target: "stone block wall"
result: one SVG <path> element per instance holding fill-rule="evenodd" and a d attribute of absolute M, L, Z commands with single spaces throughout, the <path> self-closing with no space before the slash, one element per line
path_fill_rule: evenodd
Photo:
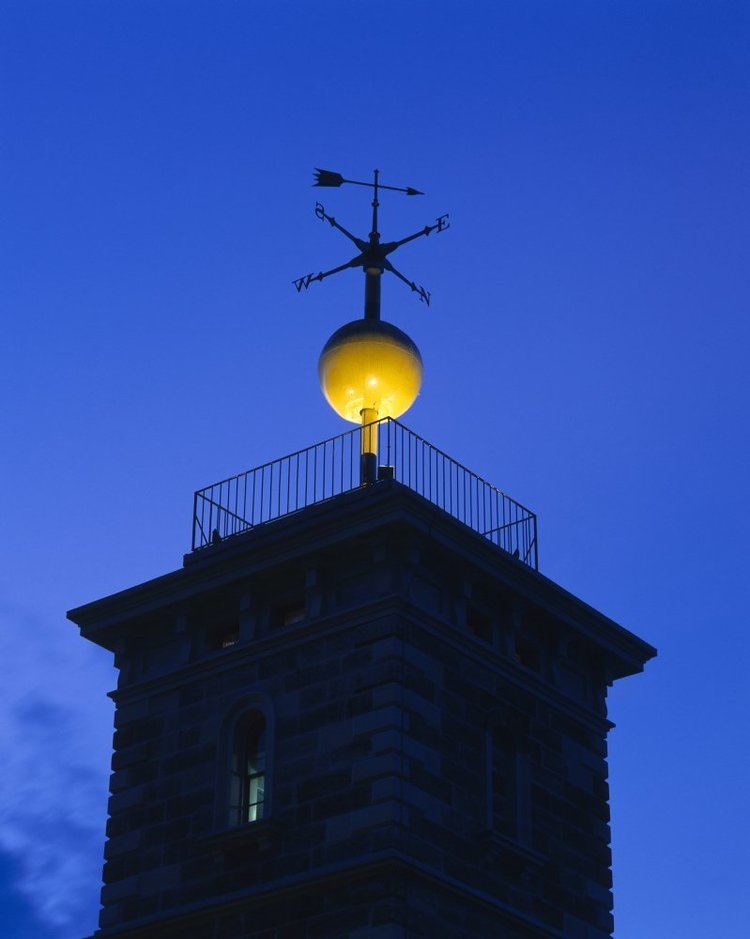
<path fill-rule="evenodd" d="M 604 939 L 612 932 L 605 709 L 606 670 L 595 647 L 465 558 L 435 548 L 426 535 L 331 551 L 148 613 L 124 631 L 116 656 L 120 667 L 100 926 L 104 933 L 168 937 L 380 937 L 413 936 Z M 263 709 L 268 726 L 270 767 L 266 818 L 240 830 L 229 828 L 227 758 L 232 721 L 245 706 Z M 496 733 L 514 749 L 513 805 L 520 817 L 512 832 L 501 829 L 493 818 L 491 756 Z"/>

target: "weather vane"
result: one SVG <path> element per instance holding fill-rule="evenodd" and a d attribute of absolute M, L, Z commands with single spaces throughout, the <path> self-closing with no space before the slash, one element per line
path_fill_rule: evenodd
<path fill-rule="evenodd" d="M 316 169 L 314 186 L 337 188 L 345 184 L 364 186 L 373 189 L 372 210 L 372 228 L 367 240 L 355 236 L 336 221 L 335 217 L 326 213 L 324 206 L 318 201 L 315 207 L 316 218 L 327 222 L 354 243 L 359 253 L 349 261 L 332 269 L 315 274 L 311 273 L 292 281 L 298 291 L 309 288 L 310 284 L 347 269 L 361 267 L 365 273 L 365 319 L 380 319 L 380 293 L 381 275 L 385 270 L 392 273 L 418 295 L 419 299 L 429 305 L 430 301 L 430 292 L 407 277 L 395 268 L 388 257 L 400 247 L 423 236 L 427 236 L 434 231 L 440 232 L 450 227 L 448 214 L 438 217 L 435 222 L 397 241 L 381 242 L 378 226 L 379 191 L 384 190 L 402 192 L 409 196 L 425 194 L 412 187 L 400 187 L 385 185 L 379 182 L 379 171 L 375 168 L 373 183 L 346 179 L 339 173 L 321 169 Z"/>
<path fill-rule="evenodd" d="M 389 469 L 378 465 L 379 433 L 382 422 L 395 419 L 409 409 L 419 395 L 423 374 L 423 363 L 418 347 L 405 332 L 380 318 L 381 276 L 385 270 L 392 273 L 418 294 L 420 301 L 430 304 L 430 292 L 409 279 L 393 266 L 388 257 L 401 246 L 436 231 L 442 231 L 449 227 L 448 214 L 436 218 L 435 223 L 397 241 L 381 242 L 378 227 L 379 192 L 384 189 L 404 193 L 411 196 L 424 194 L 412 187 L 387 186 L 379 182 L 379 170 L 375 170 L 373 183 L 346 179 L 338 173 L 318 168 L 314 185 L 318 187 L 339 187 L 345 184 L 364 186 L 373 189 L 372 212 L 372 229 L 367 240 L 356 237 L 327 213 L 321 203 L 316 203 L 315 215 L 338 230 L 356 245 L 359 253 L 349 261 L 328 271 L 307 275 L 294 281 L 297 291 L 345 269 L 361 267 L 365 274 L 365 300 L 364 317 L 342 325 L 326 342 L 318 362 L 319 381 L 325 398 L 336 413 L 346 420 L 361 426 L 361 483 L 366 486 L 375 482 Z"/>

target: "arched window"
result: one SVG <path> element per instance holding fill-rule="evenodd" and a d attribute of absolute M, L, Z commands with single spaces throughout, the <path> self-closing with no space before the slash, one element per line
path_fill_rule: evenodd
<path fill-rule="evenodd" d="M 229 812 L 229 824 L 235 826 L 243 825 L 261 820 L 266 813 L 264 809 L 266 798 L 266 722 L 263 714 L 258 709 L 245 713 L 237 722 L 233 736 L 230 773 Z"/>

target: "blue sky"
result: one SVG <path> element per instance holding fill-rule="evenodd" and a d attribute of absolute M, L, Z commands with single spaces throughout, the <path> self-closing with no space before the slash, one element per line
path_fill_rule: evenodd
<path fill-rule="evenodd" d="M 381 231 L 392 239 L 450 212 L 452 229 L 401 250 L 398 265 L 434 294 L 429 310 L 392 277 L 383 282 L 383 316 L 409 331 L 425 358 L 425 389 L 405 423 L 540 513 L 540 566 L 546 574 L 659 647 L 660 658 L 612 691 L 610 752 L 616 922 L 618 939 L 736 937 L 747 930 L 747 691 L 748 285 L 749 6 L 720 0 L 379 3 L 18 1 L 3 3 L 0 34 L 2 410 L 0 621 L 4 674 L 0 690 L 0 912 L 6 936 L 75 939 L 95 926 L 111 739 L 110 656 L 84 643 L 63 616 L 68 608 L 177 567 L 189 543 L 192 490 L 342 429 L 317 390 L 318 351 L 336 326 L 362 313 L 361 273 L 347 272 L 298 296 L 291 278 L 348 260 L 348 243 L 314 218 L 313 166 L 364 176 L 377 164 L 386 179 L 426 190 L 420 199 L 384 198 Z M 355 231 L 368 232 L 367 202 L 361 190 L 324 192 L 326 208 Z"/>

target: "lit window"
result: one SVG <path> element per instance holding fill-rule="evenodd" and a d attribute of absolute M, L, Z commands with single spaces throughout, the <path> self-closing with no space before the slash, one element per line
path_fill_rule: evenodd
<path fill-rule="evenodd" d="M 243 717 L 238 723 L 234 736 L 231 769 L 230 792 L 230 824 L 241 825 L 258 821 L 264 817 L 265 784 L 266 774 L 266 730 L 264 717 L 259 711 L 253 711 Z"/>
<path fill-rule="evenodd" d="M 236 645 L 239 639 L 239 633 L 238 629 L 231 629 L 220 634 L 218 644 L 219 648 L 224 649 Z"/>

